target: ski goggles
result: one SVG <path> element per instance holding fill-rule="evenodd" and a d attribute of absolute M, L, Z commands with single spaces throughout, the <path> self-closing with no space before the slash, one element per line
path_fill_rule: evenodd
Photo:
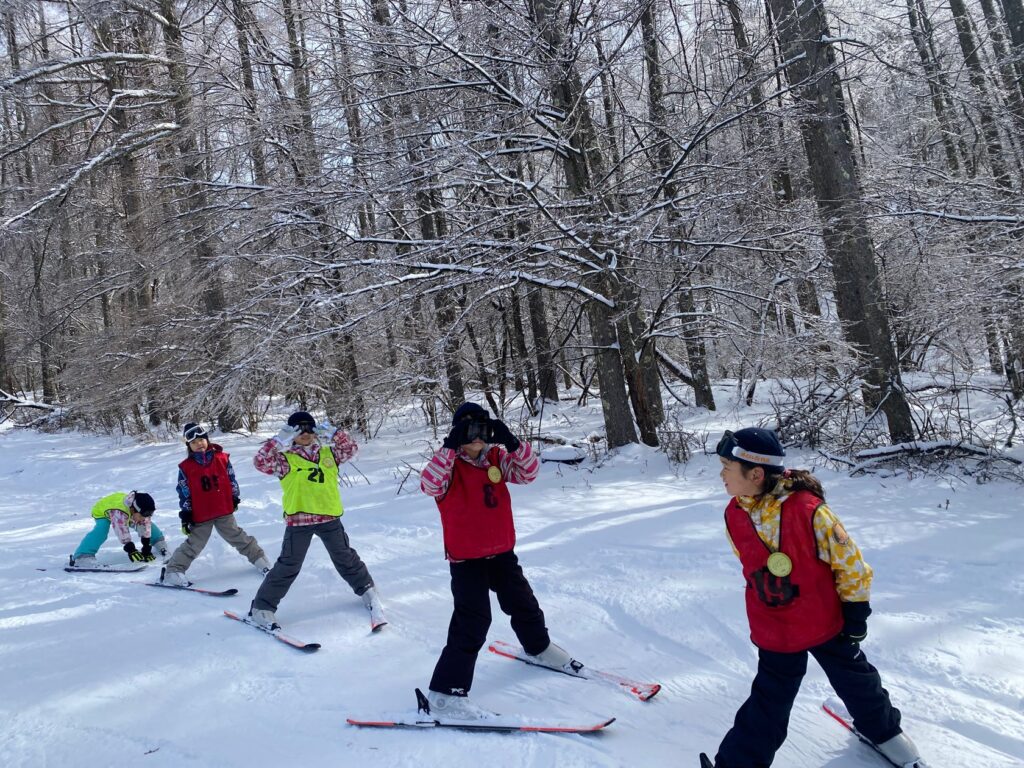
<path fill-rule="evenodd" d="M 726 430 L 716 446 L 716 454 L 730 460 L 736 460 L 752 464 L 768 467 L 780 468 L 784 467 L 784 457 L 768 455 L 748 450 L 741 446 L 732 431 Z"/>
<path fill-rule="evenodd" d="M 198 425 L 197 425 L 190 428 L 184 432 L 184 438 L 187 442 L 191 442 L 194 440 L 202 438 L 207 438 L 208 434 L 205 429 Z"/>
<path fill-rule="evenodd" d="M 468 421 L 464 428 L 465 439 L 463 443 L 470 443 L 478 439 L 486 442 L 490 441 L 492 434 L 492 428 L 489 419 L 485 418 Z"/>

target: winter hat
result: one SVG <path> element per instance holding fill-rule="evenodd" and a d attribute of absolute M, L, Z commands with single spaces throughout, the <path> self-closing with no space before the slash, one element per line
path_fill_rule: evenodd
<path fill-rule="evenodd" d="M 487 419 L 489 415 L 487 410 L 475 403 L 471 402 L 465 402 L 457 408 L 453 415 L 452 424 L 454 425 L 465 419 L 476 419 L 483 420 Z"/>
<path fill-rule="evenodd" d="M 198 424 L 190 422 L 184 425 L 183 430 L 183 436 L 186 442 L 190 442 L 196 439 L 203 438 L 208 438 L 208 434 L 206 430 Z"/>
<path fill-rule="evenodd" d="M 316 426 L 316 422 L 310 413 L 303 411 L 296 411 L 287 419 L 287 425 L 291 427 L 298 427 L 301 431 L 312 432 Z"/>
<path fill-rule="evenodd" d="M 155 503 L 153 497 L 147 493 L 133 491 L 134 497 L 131 505 L 133 509 L 145 517 L 151 517 L 155 509 Z"/>
<path fill-rule="evenodd" d="M 716 453 L 724 458 L 740 462 L 749 466 L 759 466 L 769 473 L 782 473 L 785 469 L 784 463 L 785 451 L 775 432 L 767 429 L 753 427 L 739 430 L 735 433 L 726 431 L 716 447 Z"/>

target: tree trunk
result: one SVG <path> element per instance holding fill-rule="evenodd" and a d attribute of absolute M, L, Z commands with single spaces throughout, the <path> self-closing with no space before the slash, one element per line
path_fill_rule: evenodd
<path fill-rule="evenodd" d="M 871 236 L 868 229 L 856 165 L 846 125 L 844 105 L 837 79 L 824 8 L 819 0 L 769 0 L 786 65 L 786 77 L 799 95 L 800 127 L 823 229 L 825 248 L 831 260 L 836 286 L 837 310 L 848 341 L 861 353 L 867 365 L 864 395 L 868 409 L 878 408 L 887 418 L 890 437 L 895 444 L 915 439 L 915 432 L 909 406 L 903 393 L 899 365 L 894 349 Z"/>

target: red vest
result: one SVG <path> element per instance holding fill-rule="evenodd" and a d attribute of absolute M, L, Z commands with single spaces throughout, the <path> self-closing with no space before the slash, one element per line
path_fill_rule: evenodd
<path fill-rule="evenodd" d="M 738 552 L 746 582 L 746 606 L 752 641 L 757 647 L 770 651 L 788 653 L 803 651 L 827 641 L 839 633 L 843 625 L 841 605 L 830 565 L 818 559 L 813 522 L 814 512 L 824 502 L 807 491 L 799 491 L 784 499 L 780 519 L 779 551 L 785 553 L 793 563 L 789 576 L 779 577 L 771 574 L 767 567 L 768 556 L 773 553 L 759 536 L 748 513 L 733 498 L 725 512 L 727 530 Z"/>
<path fill-rule="evenodd" d="M 201 465 L 190 456 L 179 464 L 179 468 L 184 473 L 189 489 L 194 523 L 205 522 L 233 513 L 233 490 L 227 470 L 229 454 L 225 453 L 219 445 L 210 445 L 214 452 L 211 462 L 206 465 Z"/>
<path fill-rule="evenodd" d="M 445 495 L 436 500 L 441 514 L 445 551 L 450 560 L 466 560 L 492 556 L 512 550 L 516 541 L 511 505 L 511 497 L 504 479 L 492 483 L 488 476 L 488 467 L 477 467 L 461 459 L 456 459 L 450 484 Z M 496 445 L 486 454 L 489 465 L 500 469 L 500 449 Z"/>

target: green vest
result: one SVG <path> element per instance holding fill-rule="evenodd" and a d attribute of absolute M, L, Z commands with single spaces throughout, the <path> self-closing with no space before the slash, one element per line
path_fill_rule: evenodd
<path fill-rule="evenodd" d="M 283 491 L 283 506 L 285 515 L 292 515 L 300 512 L 311 514 L 339 517 L 344 513 L 338 486 L 339 469 L 333 455 L 328 446 L 321 446 L 319 453 L 319 463 L 315 464 L 292 452 L 284 452 L 291 471 L 280 480 Z"/>
<path fill-rule="evenodd" d="M 101 498 L 93 507 L 91 513 L 92 517 L 99 519 L 110 519 L 109 510 L 114 509 L 118 509 L 124 511 L 131 519 L 132 511 L 125 503 L 125 499 L 128 494 L 124 492 L 117 492 Z"/>

